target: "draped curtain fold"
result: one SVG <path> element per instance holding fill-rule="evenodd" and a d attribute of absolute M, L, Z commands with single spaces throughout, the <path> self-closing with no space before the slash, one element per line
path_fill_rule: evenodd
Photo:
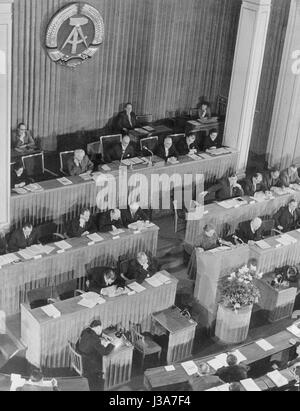
<path fill-rule="evenodd" d="M 59 66 L 50 60 L 44 48 L 45 29 L 52 16 L 61 8 L 74 0 L 14 0 L 13 48 L 12 129 L 21 121 L 26 122 L 36 136 L 41 138 L 44 149 L 52 150 L 56 149 L 56 136 L 81 130 L 101 128 L 120 110 L 120 105 L 131 100 L 137 113 L 152 113 L 155 120 L 164 117 L 167 110 L 184 110 L 197 104 L 200 96 L 205 96 L 214 102 L 218 94 L 228 95 L 241 0 L 87 0 L 101 12 L 105 23 L 105 39 L 95 56 L 88 62 L 74 69 Z"/>

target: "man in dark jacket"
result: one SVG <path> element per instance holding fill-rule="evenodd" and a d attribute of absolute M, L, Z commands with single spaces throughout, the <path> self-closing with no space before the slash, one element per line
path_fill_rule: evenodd
<path fill-rule="evenodd" d="M 13 169 L 11 173 L 11 187 L 12 189 L 17 188 L 21 188 L 29 184 L 30 184 L 30 180 L 28 176 L 26 171 L 24 169 L 22 162 L 16 162 L 18 163 L 14 164 Z"/>
<path fill-rule="evenodd" d="M 164 141 L 163 145 L 159 145 L 156 152 L 156 155 L 166 161 L 170 159 L 176 159 L 180 156 L 179 155 L 174 145 L 173 146 L 173 141 L 171 137 L 166 137 L 164 140 Z"/>
<path fill-rule="evenodd" d="M 214 375 L 210 375 L 210 367 L 205 363 L 203 363 L 199 365 L 199 374 L 192 377 L 189 381 L 189 383 L 193 391 L 205 391 L 210 389 L 216 387 L 223 385 L 224 383 L 220 378 Z"/>
<path fill-rule="evenodd" d="M 98 216 L 98 228 L 100 232 L 109 232 L 118 229 L 122 229 L 123 225 L 121 217 L 121 213 L 119 209 L 115 209 L 102 213 Z"/>
<path fill-rule="evenodd" d="M 238 361 L 236 356 L 232 354 L 229 354 L 227 358 L 227 362 L 228 366 L 227 367 L 223 367 L 217 371 L 215 375 L 219 377 L 220 379 L 226 383 L 230 383 L 239 382 L 243 380 L 248 378 L 247 375 L 249 368 L 244 364 L 239 364 L 238 366 Z"/>
<path fill-rule="evenodd" d="M 239 197 L 244 195 L 244 193 L 243 189 L 239 183 L 238 185 L 238 179 L 236 174 L 234 173 L 229 176 L 222 179 L 216 184 L 209 188 L 205 193 L 215 193 L 216 200 L 221 201 L 232 198 Z"/>
<path fill-rule="evenodd" d="M 94 320 L 88 328 L 83 331 L 79 340 L 76 346 L 78 353 L 82 355 L 84 376 L 88 379 L 89 385 L 91 391 L 104 391 L 103 366 L 103 356 L 109 355 L 114 350 L 114 345 L 108 342 L 106 338 L 103 335 L 103 329 L 101 321 Z"/>
<path fill-rule="evenodd" d="M 211 149 L 216 149 L 221 147 L 222 145 L 217 129 L 211 129 L 209 135 L 205 138 L 204 143 L 204 151 Z"/>
<path fill-rule="evenodd" d="M 286 207 L 282 207 L 274 216 L 274 217 L 276 228 L 283 232 L 288 232 L 293 230 L 296 229 L 298 221 L 300 216 L 299 213 L 297 200 L 292 199 Z"/>
<path fill-rule="evenodd" d="M 131 158 L 136 157 L 136 152 L 135 148 L 131 142 L 130 138 L 128 135 L 124 135 L 122 139 L 122 143 L 118 143 L 114 145 L 110 151 L 106 154 L 106 158 L 109 163 L 113 162 L 114 161 L 120 161 Z"/>
<path fill-rule="evenodd" d="M 286 187 L 290 187 L 291 184 L 300 184 L 300 178 L 298 172 L 297 166 L 295 165 L 291 165 L 290 167 L 285 170 L 282 171 L 280 177 L 282 185 L 282 186 Z"/>
<path fill-rule="evenodd" d="M 126 277 L 131 280 L 134 280 L 140 284 L 144 282 L 146 278 L 149 278 L 155 274 L 159 271 L 159 265 L 157 260 L 148 253 L 143 252 L 139 252 L 136 258 L 130 262 L 128 270 Z"/>
<path fill-rule="evenodd" d="M 97 228 L 90 211 L 87 207 L 81 211 L 79 218 L 77 218 L 71 221 L 67 229 L 67 235 L 72 238 L 75 237 L 82 237 L 88 235 L 97 231 Z"/>
<path fill-rule="evenodd" d="M 261 173 L 256 173 L 252 178 L 244 180 L 243 187 L 245 195 L 250 196 L 254 196 L 256 192 L 264 191 L 263 181 L 263 177 Z"/>
<path fill-rule="evenodd" d="M 238 228 L 236 232 L 236 236 L 241 239 L 244 243 L 253 242 L 261 240 L 263 237 L 262 221 L 260 218 L 256 218 L 251 221 L 248 221 L 240 223 Z"/>
<path fill-rule="evenodd" d="M 39 234 L 38 229 L 33 228 L 33 224 L 27 222 L 23 224 L 22 229 L 14 231 L 9 239 L 8 246 L 9 252 L 16 252 L 22 249 L 24 249 L 33 245 L 38 244 L 39 240 Z"/>
<path fill-rule="evenodd" d="M 177 152 L 181 155 L 196 154 L 199 150 L 199 149 L 196 142 L 196 135 L 194 134 L 190 134 L 184 138 L 180 139 L 178 143 L 177 144 Z"/>
<path fill-rule="evenodd" d="M 264 191 L 270 191 L 272 187 L 282 187 L 282 182 L 280 178 L 280 170 L 277 168 L 272 168 L 272 169 L 265 173 L 263 177 L 262 186 L 264 187 Z"/>
<path fill-rule="evenodd" d="M 118 132 L 124 133 L 128 133 L 128 131 L 133 129 L 137 127 L 137 122 L 135 113 L 133 111 L 133 107 L 131 103 L 127 103 L 125 107 L 125 110 L 119 113 L 117 120 L 117 128 Z"/>
<path fill-rule="evenodd" d="M 128 228 L 129 225 L 136 222 L 141 221 L 147 221 L 148 219 L 147 215 L 146 214 L 141 208 L 138 203 L 133 203 L 131 204 L 130 204 L 127 210 L 122 210 L 121 212 L 122 220 L 124 227 Z"/>
<path fill-rule="evenodd" d="M 107 267 L 96 267 L 88 271 L 88 287 L 89 291 L 95 292 L 100 294 L 102 289 L 113 286 L 113 285 L 120 286 L 124 286 L 124 281 L 117 276 L 113 268 Z"/>

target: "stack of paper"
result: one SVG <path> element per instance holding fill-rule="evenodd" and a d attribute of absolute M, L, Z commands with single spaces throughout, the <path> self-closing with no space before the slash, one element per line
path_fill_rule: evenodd
<path fill-rule="evenodd" d="M 277 242 L 285 246 L 286 246 L 297 243 L 297 240 L 293 237 L 287 234 L 285 234 L 275 240 L 277 241 Z"/>
<path fill-rule="evenodd" d="M 57 247 L 62 250 L 67 250 L 72 248 L 72 246 L 70 244 L 63 240 L 64 241 L 61 241 L 54 243 L 56 247 Z"/>
<path fill-rule="evenodd" d="M 198 158 L 199 157 L 203 159 L 211 159 L 211 156 L 209 154 L 205 153 L 200 153 L 202 154 L 198 154 Z"/>
<path fill-rule="evenodd" d="M 155 129 L 153 127 L 149 126 L 144 126 L 143 129 L 149 132 L 155 131 Z"/>
<path fill-rule="evenodd" d="M 11 374 L 11 385 L 10 390 L 11 392 L 15 391 L 19 388 L 23 387 L 25 385 L 26 381 L 25 379 L 21 378 L 21 375 L 17 374 Z"/>
<path fill-rule="evenodd" d="M 266 241 L 262 240 L 258 241 L 257 240 L 256 244 L 259 248 L 263 249 L 263 250 L 271 248 L 271 247 Z"/>
<path fill-rule="evenodd" d="M 65 177 L 62 178 L 60 178 L 56 180 L 64 186 L 71 185 L 73 184 L 72 181 L 71 181 Z"/>
<path fill-rule="evenodd" d="M 46 313 L 49 317 L 55 318 L 55 319 L 60 317 L 61 315 L 60 311 L 53 305 L 51 304 L 52 305 L 48 305 L 40 308 Z"/>
<path fill-rule="evenodd" d="M 25 249 L 18 252 L 18 254 L 25 260 L 29 260 L 34 258 L 37 254 L 36 254 L 29 249 Z"/>
<path fill-rule="evenodd" d="M 267 374 L 267 375 L 275 384 L 278 388 L 282 387 L 286 385 L 288 385 L 289 381 L 277 370 L 274 371 Z"/>
<path fill-rule="evenodd" d="M 145 281 L 150 285 L 155 288 L 163 285 L 163 284 L 157 277 L 156 279 L 153 275 L 153 277 L 147 278 Z"/>
<path fill-rule="evenodd" d="M 17 188 L 14 188 L 13 191 L 16 192 L 16 193 L 21 195 L 26 194 L 29 192 L 27 191 L 23 188 L 19 188 L 21 187 Z"/>
<path fill-rule="evenodd" d="M 128 286 L 131 290 L 136 292 L 139 293 L 145 290 L 145 288 L 136 282 L 134 282 L 128 285 Z"/>
<path fill-rule="evenodd" d="M 27 190 L 31 192 L 43 191 L 42 185 L 41 187 L 40 185 L 36 183 L 34 184 L 30 184 L 26 186 L 26 190 Z"/>
<path fill-rule="evenodd" d="M 300 338 L 300 324 L 299 322 L 292 325 L 292 326 L 287 328 L 287 332 L 288 331 L 297 337 Z"/>
<path fill-rule="evenodd" d="M 102 298 L 99 294 L 93 292 L 89 292 L 87 293 L 86 293 L 81 296 L 83 298 L 77 304 L 87 308 L 93 308 L 97 305 L 105 304 L 106 300 Z"/>
<path fill-rule="evenodd" d="M 110 232 L 110 234 L 114 236 L 118 236 L 122 233 L 124 233 L 124 230 L 120 229 L 116 229 L 116 230 Z"/>
<path fill-rule="evenodd" d="M 188 154 L 187 156 L 193 160 L 197 161 L 198 159 L 199 161 L 199 157 L 195 154 Z"/>
<path fill-rule="evenodd" d="M 9 253 L 11 254 L 5 254 L 7 255 L 0 256 L 0 266 L 2 266 L 10 264 L 15 262 L 20 261 L 19 257 L 13 253 Z"/>
<path fill-rule="evenodd" d="M 257 386 L 257 385 L 253 379 L 246 379 L 241 381 L 242 386 L 244 387 L 246 391 L 251 392 L 257 392 L 262 390 Z"/>
<path fill-rule="evenodd" d="M 130 160 L 128 159 L 123 159 L 121 162 L 122 164 L 126 166 L 130 166 L 132 164 Z"/>
<path fill-rule="evenodd" d="M 145 162 L 140 158 L 136 157 L 133 158 L 130 159 L 130 160 L 133 165 L 141 164 Z"/>
<path fill-rule="evenodd" d="M 168 372 L 175 371 L 175 367 L 172 365 L 168 365 L 170 366 L 165 366 L 165 370 Z"/>
<path fill-rule="evenodd" d="M 220 354 L 213 359 L 209 361 L 208 360 L 208 365 L 213 368 L 213 369 L 217 371 L 218 370 L 223 367 L 227 366 L 227 354 Z"/>
<path fill-rule="evenodd" d="M 151 278 L 157 278 L 161 283 L 165 284 L 170 282 L 170 278 L 166 276 L 160 272 L 159 272 L 152 276 L 154 277 Z"/>
<path fill-rule="evenodd" d="M 91 234 L 87 235 L 87 239 L 88 237 L 91 241 L 96 242 L 94 243 L 100 242 L 104 240 L 103 237 L 102 238 L 99 234 L 95 233 L 93 234 Z"/>
<path fill-rule="evenodd" d="M 188 361 L 180 364 L 182 365 L 182 366 L 186 372 L 189 376 L 196 374 L 198 374 L 198 368 L 194 361 Z"/>
<path fill-rule="evenodd" d="M 263 339 L 262 339 L 258 341 L 257 340 L 256 344 L 265 351 L 267 352 L 273 350 L 274 348 L 269 342 Z"/>
<path fill-rule="evenodd" d="M 89 181 L 93 179 L 93 176 L 92 178 L 91 173 L 83 173 L 78 176 L 83 179 L 85 181 Z"/>

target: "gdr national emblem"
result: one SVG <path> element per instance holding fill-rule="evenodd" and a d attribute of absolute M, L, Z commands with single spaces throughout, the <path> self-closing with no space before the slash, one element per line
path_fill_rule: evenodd
<path fill-rule="evenodd" d="M 47 27 L 46 38 L 46 46 L 49 56 L 53 61 L 69 67 L 75 67 L 93 56 L 103 41 L 104 35 L 104 24 L 103 19 L 99 11 L 90 5 L 85 3 L 75 3 L 65 7 L 54 16 Z"/>

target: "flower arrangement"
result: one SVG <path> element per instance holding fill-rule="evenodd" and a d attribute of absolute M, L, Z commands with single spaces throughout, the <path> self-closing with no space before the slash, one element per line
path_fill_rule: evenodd
<path fill-rule="evenodd" d="M 260 295 L 258 288 L 254 285 L 254 279 L 262 279 L 262 274 L 257 274 L 257 268 L 251 264 L 249 267 L 246 265 L 242 267 L 228 276 L 223 279 L 220 289 L 221 298 L 220 301 L 225 307 L 237 311 L 247 306 L 250 306 L 258 302 Z"/>

